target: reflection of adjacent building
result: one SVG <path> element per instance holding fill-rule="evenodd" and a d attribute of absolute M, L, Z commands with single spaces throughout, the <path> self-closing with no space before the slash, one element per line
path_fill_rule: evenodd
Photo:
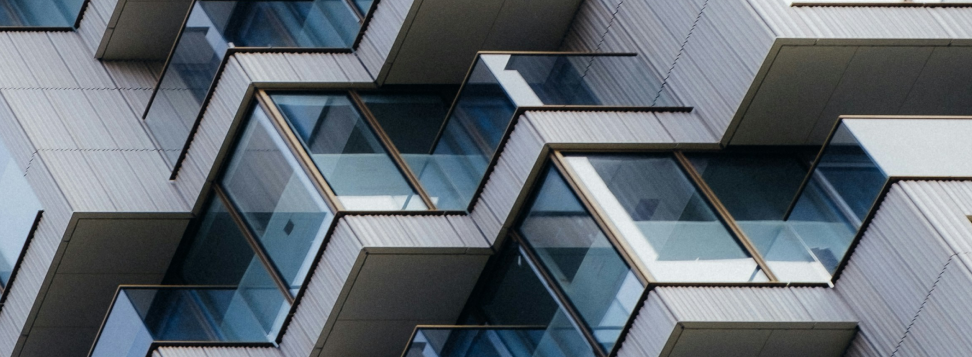
<path fill-rule="evenodd" d="M 809 4 L 784 0 L 655 1 L 439 0 L 296 0 L 276 1 L 0 0 L 0 201 L 0 355 L 29 356 L 576 356 L 811 355 L 816 356 L 965 355 L 969 342 L 954 334 L 972 322 L 962 299 L 971 292 L 969 163 L 969 37 L 967 4 L 910 2 Z"/>

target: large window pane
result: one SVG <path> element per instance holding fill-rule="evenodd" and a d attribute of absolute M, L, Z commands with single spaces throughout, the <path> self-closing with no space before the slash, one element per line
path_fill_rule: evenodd
<path fill-rule="evenodd" d="M 362 93 L 361 97 L 384 131 L 390 138 L 396 147 L 403 155 L 418 154 L 428 155 L 431 150 L 439 130 L 456 95 L 456 89 L 452 86 L 437 88 L 440 90 L 427 92 L 421 89 L 411 89 L 407 91 L 402 91 Z"/>
<path fill-rule="evenodd" d="M 230 162 L 220 182 L 227 195 L 255 235 L 284 279 L 293 286 L 299 286 L 308 272 L 310 265 L 320 246 L 333 215 L 320 195 L 298 164 L 264 112 L 257 108 L 252 111 L 252 115 L 234 151 Z"/>
<path fill-rule="evenodd" d="M 548 167 L 542 175 L 536 198 L 528 206 L 527 213 L 517 230 L 536 252 L 545 268 L 557 282 L 558 286 L 571 301 L 604 348 L 610 350 L 635 306 L 643 290 L 643 286 L 622 257 L 603 233 L 557 171 Z"/>
<path fill-rule="evenodd" d="M 821 264 L 832 274 L 845 254 L 862 223 L 887 180 L 887 176 L 874 162 L 846 126 L 840 125 L 823 153 L 815 170 L 811 173 L 809 182 L 800 196 L 788 220 L 788 224 Z"/>
<path fill-rule="evenodd" d="M 204 285 L 239 285 L 255 254 L 236 222 L 218 197 L 214 197 L 211 201 L 188 251 L 179 268 L 180 272 L 181 284 Z"/>
<path fill-rule="evenodd" d="M 281 95 L 272 95 L 274 102 L 280 110 L 324 177 L 346 210 L 423 210 L 427 208 L 380 142 L 377 136 L 368 125 L 346 95 Z"/>
<path fill-rule="evenodd" d="M 612 155 L 568 156 L 567 161 L 585 187 L 644 264 L 654 278 L 659 281 L 694 282 L 731 282 L 762 281 L 766 279 L 748 253 L 732 235 L 683 172 L 670 154 L 654 155 Z"/>
<path fill-rule="evenodd" d="M 808 172 L 812 157 L 818 150 L 807 149 L 783 153 L 743 154 L 738 153 L 698 154 L 690 156 L 693 165 L 740 226 L 780 281 L 793 282 L 824 282 L 830 280 L 831 275 L 803 240 L 783 218 Z"/>
<path fill-rule="evenodd" d="M 85 0 L 5 0 L 0 2 L 0 26 L 8 27 L 73 27 Z"/>
<path fill-rule="evenodd" d="M 16 262 L 23 250 L 36 218 L 41 205 L 19 167 L 5 147 L 4 143 L 0 142 L 0 229 L 0 271 L 0 287 L 6 288 L 15 267 Z"/>

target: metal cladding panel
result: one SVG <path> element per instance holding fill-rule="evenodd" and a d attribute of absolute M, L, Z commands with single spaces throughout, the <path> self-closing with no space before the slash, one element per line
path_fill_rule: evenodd
<path fill-rule="evenodd" d="M 85 48 L 89 51 L 87 56 L 93 57 L 107 28 L 107 20 L 110 16 L 101 15 L 95 10 L 101 3 L 110 2 L 112 7 L 117 0 L 92 0 L 84 11 L 80 25 L 76 30 L 78 34 L 82 39 Z"/>
<path fill-rule="evenodd" d="M 485 204 L 478 204 L 470 211 L 469 215 L 490 243 L 494 243 L 499 235 L 504 223 Z"/>
<path fill-rule="evenodd" d="M 34 88 L 38 86 L 37 81 L 31 73 L 26 62 L 15 49 L 14 45 L 9 36 L 10 32 L 0 33 L 0 48 L 6 49 L 0 52 L 0 68 L 5 68 L 0 73 L 0 89 L 15 88 Z"/>
<path fill-rule="evenodd" d="M 907 181 L 899 184 L 930 223 L 954 253 L 962 253 L 957 257 L 972 267 L 972 260 L 963 253 L 972 252 L 972 227 L 966 216 L 972 214 L 972 182 L 966 181 Z"/>
<path fill-rule="evenodd" d="M 6 100 L 9 107 L 16 116 L 27 135 L 37 150 L 52 149 L 77 149 L 78 147 L 68 130 L 59 119 L 58 114 L 51 105 L 42 91 L 37 89 L 7 89 L 0 92 Z"/>
<path fill-rule="evenodd" d="M 792 7 L 789 0 L 748 0 L 754 9 L 774 31 L 779 37 L 818 38 L 946 38 L 954 35 L 955 29 L 966 26 L 960 23 L 940 22 L 935 13 L 945 12 L 963 14 L 972 13 L 971 9 L 963 8 L 935 9 L 903 7 L 838 7 L 828 6 Z"/>
<path fill-rule="evenodd" d="M 972 274 L 966 265 L 961 263 L 958 259 L 954 259 L 943 270 L 940 277 L 936 282 L 934 290 L 929 291 L 922 309 L 916 317 L 897 349 L 900 355 L 912 355 L 945 356 L 963 355 L 972 350 L 972 336 L 968 332 L 968 327 L 972 325 L 972 315 L 968 308 L 968 297 L 972 295 Z M 908 353 L 915 350 L 920 353 Z M 969 253 L 963 253 L 964 257 Z"/>
<path fill-rule="evenodd" d="M 81 88 L 93 88 L 98 89 L 115 88 L 113 81 L 104 68 L 101 62 L 91 56 L 91 51 L 85 45 L 82 39 L 78 34 L 71 32 L 52 32 L 47 34 L 61 58 L 66 59 L 65 62 L 69 70 Z"/>
<path fill-rule="evenodd" d="M 75 211 L 90 212 L 116 212 L 117 208 L 100 179 L 85 159 L 85 155 L 79 151 L 41 151 L 38 155 L 38 159 L 43 159 L 50 171 L 51 175 L 58 184 L 70 205 Z"/>
<path fill-rule="evenodd" d="M 104 91 L 84 91 L 85 96 L 97 115 L 104 124 L 111 137 L 119 148 L 126 150 L 157 150 L 140 122 L 141 118 L 129 107 L 121 90 L 106 90 Z"/>
<path fill-rule="evenodd" d="M 831 305 L 830 302 L 839 302 L 839 298 L 835 296 L 833 290 L 826 288 L 725 287 L 656 287 L 652 292 L 658 295 L 678 321 L 727 322 L 857 322 L 857 317 L 849 310 L 839 305 Z"/>
<path fill-rule="evenodd" d="M 33 92 L 30 100 L 35 100 L 39 97 L 46 97 L 57 115 L 53 118 L 58 120 L 74 139 L 80 149 L 98 149 L 102 150 L 118 148 L 104 124 L 81 90 L 76 89 L 62 90 L 55 90 L 45 89 L 43 93 Z"/>
<path fill-rule="evenodd" d="M 36 80 L 39 87 L 44 88 L 79 88 L 78 84 L 45 32 L 11 32 L 7 34 L 17 51 L 26 63 L 28 68 Z"/>
<path fill-rule="evenodd" d="M 658 356 L 663 350 L 678 322 L 657 294 L 649 294 L 645 302 L 627 333 L 618 352 L 617 357 L 633 357 Z"/>
<path fill-rule="evenodd" d="M 236 53 L 233 57 L 238 61 L 242 68 L 253 82 L 298 82 L 300 79 L 296 71 L 290 64 L 285 54 L 279 53 Z"/>
<path fill-rule="evenodd" d="M 547 143 L 674 143 L 673 139 L 653 114 L 648 112 L 557 112 L 529 112 L 525 115 Z"/>
<path fill-rule="evenodd" d="M 659 121 L 676 143 L 717 143 L 719 139 L 705 124 L 702 118 L 694 112 L 689 113 L 671 112 L 654 113 L 655 118 Z"/>
<path fill-rule="evenodd" d="M 485 241 L 473 242 L 479 244 L 472 246 L 467 246 L 467 240 L 462 238 L 459 233 L 455 231 L 446 216 L 426 216 L 365 215 L 361 216 L 345 216 L 343 219 L 360 240 L 363 246 L 368 247 L 426 248 L 438 247 L 443 248 L 449 247 L 466 248 L 487 248 Z"/>
<path fill-rule="evenodd" d="M 251 80 L 243 70 L 235 57 L 230 58 L 224 68 L 219 81 L 200 121 L 198 130 L 195 136 L 191 138 L 190 146 L 175 184 L 187 197 L 190 203 L 194 203 L 213 167 L 218 152 L 224 143 L 228 131 L 244 99 Z"/>
<path fill-rule="evenodd" d="M 104 61 L 103 65 L 112 78 L 117 88 L 122 89 L 144 89 L 153 90 L 156 84 L 158 72 L 157 74 L 148 63 L 139 61 Z M 146 108 L 142 107 L 133 107 L 139 114 Z"/>
<path fill-rule="evenodd" d="M 384 0 L 379 3 L 366 27 L 368 28 L 363 28 L 364 34 L 355 53 L 372 77 L 376 77 L 387 60 L 395 40 L 398 38 L 406 17 L 412 5 L 414 0 Z"/>
<path fill-rule="evenodd" d="M 724 133 L 738 105 L 734 106 L 730 104 L 719 94 L 722 89 L 715 86 L 710 80 L 705 72 L 699 67 L 691 54 L 683 53 L 673 68 L 669 78 L 666 82 L 666 86 L 680 98 L 685 105 L 694 107 L 694 111 L 701 118 L 710 131 L 718 133 Z"/>
<path fill-rule="evenodd" d="M 21 126 L 15 115 L 7 104 L 5 99 L 0 94 L 0 140 L 12 158 L 22 170 L 26 168 L 35 154 L 35 150 L 33 145 Z"/>

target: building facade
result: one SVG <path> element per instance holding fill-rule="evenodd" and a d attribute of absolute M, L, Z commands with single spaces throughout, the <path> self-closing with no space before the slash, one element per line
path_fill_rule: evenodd
<path fill-rule="evenodd" d="M 954 356 L 972 353 L 972 175 L 972 7 L 962 1 L 605 0 L 0 0 L 0 350 L 3 356 L 423 356 Z"/>

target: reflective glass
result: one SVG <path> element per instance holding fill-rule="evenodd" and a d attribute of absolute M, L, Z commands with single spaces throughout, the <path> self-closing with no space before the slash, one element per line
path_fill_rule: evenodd
<path fill-rule="evenodd" d="M 567 156 L 567 162 L 591 197 L 607 216 L 649 271 L 652 277 L 658 281 L 687 282 L 733 282 L 762 281 L 766 279 L 748 253 L 732 235 L 681 169 L 670 154 L 652 155 L 611 155 Z"/>
<path fill-rule="evenodd" d="M 888 178 L 844 125 L 840 125 L 820 158 L 817 166 L 810 175 L 810 179 L 797 201 L 788 219 L 788 224 L 820 263 L 833 275 Z"/>
<path fill-rule="evenodd" d="M 195 285 L 239 285 L 255 254 L 239 227 L 218 197 L 213 197 L 199 227 L 192 240 L 191 246 L 181 262 L 180 271 L 180 283 Z"/>
<path fill-rule="evenodd" d="M 73 27 L 84 4 L 84 0 L 2 0 L 0 4 L 0 27 Z"/>
<path fill-rule="evenodd" d="M 293 286 L 300 287 L 314 257 L 318 251 L 333 216 L 325 202 L 297 162 L 263 111 L 255 107 L 220 182 L 229 199 L 240 213 L 284 279 Z"/>
<path fill-rule="evenodd" d="M 142 357 L 147 355 L 153 341 L 208 342 L 227 342 L 266 343 L 274 340 L 290 307 L 278 289 L 272 286 L 252 285 L 245 289 L 215 288 L 122 288 L 114 302 L 92 353 L 92 357 Z"/>
<path fill-rule="evenodd" d="M 345 0 L 291 0 L 243 1 L 199 0 L 193 6 L 183 31 L 178 40 L 146 118 L 146 124 L 171 163 L 176 162 L 228 48 L 239 47 L 350 48 L 360 28 L 358 18 Z"/>
<path fill-rule="evenodd" d="M 417 331 L 404 356 L 409 357 L 533 357 L 539 356 L 550 357 L 571 357 L 594 356 L 581 336 L 576 335 L 576 330 L 568 324 L 556 329 L 477 327 L 453 328 L 424 328 Z"/>
<path fill-rule="evenodd" d="M 639 299 L 644 287 L 557 171 L 548 167 L 542 175 L 538 190 L 517 230 L 537 254 L 544 266 L 593 332 L 605 350 L 610 350 Z"/>
<path fill-rule="evenodd" d="M 366 122 L 347 96 L 343 95 L 273 95 L 272 99 L 281 112 L 344 208 L 348 210 L 423 210 L 427 208 Z"/>
<path fill-rule="evenodd" d="M 420 89 L 411 89 L 406 92 L 386 92 L 361 93 L 361 97 L 384 131 L 389 137 L 400 153 L 404 155 L 417 154 L 429 155 L 438 134 L 439 130 L 456 95 L 456 90 L 450 86 L 437 91 L 426 92 Z"/>
<path fill-rule="evenodd" d="M 23 250 L 36 218 L 41 205 L 27 181 L 24 174 L 5 147 L 4 143 L 0 142 L 0 228 L 0 281 L 0 286 L 6 287 L 17 261 Z"/>
<path fill-rule="evenodd" d="M 703 154 L 689 155 L 693 165 L 749 238 L 780 281 L 793 282 L 827 282 L 832 276 L 792 228 L 789 222 L 782 221 L 808 171 L 813 156 L 818 150 L 808 150 L 787 153 L 741 154 L 737 153 Z"/>
<path fill-rule="evenodd" d="M 463 87 L 439 140 L 435 144 L 431 155 L 407 155 L 405 159 L 422 184 L 424 188 L 436 202 L 437 208 L 445 210 L 465 210 L 485 173 L 487 166 L 493 155 L 514 114 L 516 106 L 484 63 L 480 59 L 473 67 L 470 77 Z"/>

